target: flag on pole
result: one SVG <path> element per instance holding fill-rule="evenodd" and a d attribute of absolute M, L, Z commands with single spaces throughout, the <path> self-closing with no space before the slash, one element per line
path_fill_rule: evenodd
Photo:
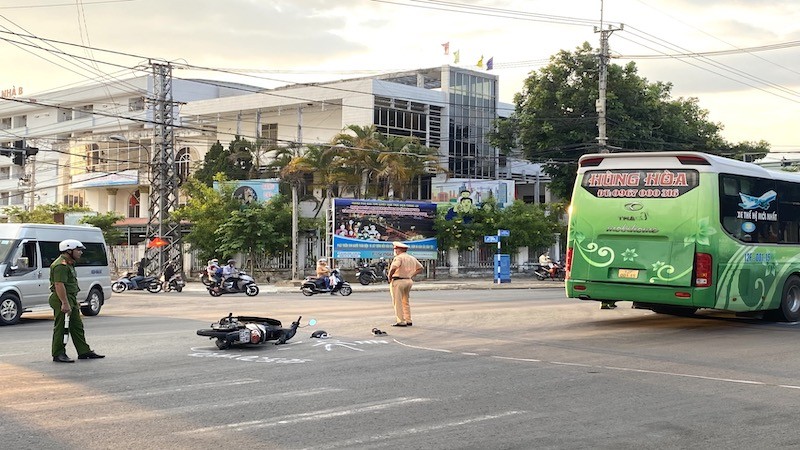
<path fill-rule="evenodd" d="M 460 50 L 456 50 L 454 53 L 454 64 L 458 64 L 460 60 Z"/>
<path fill-rule="evenodd" d="M 444 51 L 444 55 L 449 55 L 449 42 L 447 42 L 440 45 L 442 46 Z"/>
<path fill-rule="evenodd" d="M 482 54 L 476 65 L 480 68 L 483 68 L 484 64 L 484 62 L 483 64 L 484 57 Z"/>
<path fill-rule="evenodd" d="M 486 64 L 486 68 L 488 72 L 489 71 L 493 69 L 493 57 L 490 57 Z"/>

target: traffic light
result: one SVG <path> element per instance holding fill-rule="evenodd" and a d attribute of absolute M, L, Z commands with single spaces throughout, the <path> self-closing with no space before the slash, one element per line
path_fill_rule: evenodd
<path fill-rule="evenodd" d="M 24 141 L 14 141 L 14 148 L 0 148 L 0 155 L 8 157 L 12 159 L 13 164 L 21 166 L 24 166 L 25 162 L 29 156 L 36 155 L 40 149 L 33 147 L 26 147 Z"/>

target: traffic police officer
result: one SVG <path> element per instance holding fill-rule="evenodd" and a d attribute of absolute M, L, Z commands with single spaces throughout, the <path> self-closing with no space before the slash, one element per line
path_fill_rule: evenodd
<path fill-rule="evenodd" d="M 69 332 L 80 359 L 91 359 L 104 358 L 104 355 L 100 355 L 91 350 L 85 339 L 84 330 L 77 298 L 77 294 L 80 290 L 74 265 L 81 256 L 85 248 L 79 240 L 70 239 L 59 242 L 59 250 L 62 254 L 50 265 L 50 286 L 51 294 L 49 298 L 49 303 L 54 312 L 54 325 L 52 345 L 53 362 L 68 363 L 75 362 L 66 355 L 66 350 L 63 338 L 65 330 L 65 316 L 69 313 Z"/>

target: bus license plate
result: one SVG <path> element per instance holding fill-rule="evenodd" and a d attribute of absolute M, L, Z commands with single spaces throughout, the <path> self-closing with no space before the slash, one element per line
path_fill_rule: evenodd
<path fill-rule="evenodd" d="M 251 339 L 251 333 L 249 329 L 243 329 L 245 330 L 240 330 L 239 335 L 239 341 L 243 343 L 249 343 Z"/>
<path fill-rule="evenodd" d="M 633 279 L 638 278 L 638 276 L 639 270 L 629 269 L 620 269 L 619 268 L 618 273 L 619 278 L 624 278 Z"/>

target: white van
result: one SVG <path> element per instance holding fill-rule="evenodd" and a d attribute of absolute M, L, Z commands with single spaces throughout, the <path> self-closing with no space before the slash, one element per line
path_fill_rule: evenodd
<path fill-rule="evenodd" d="M 86 248 L 76 266 L 76 270 L 80 288 L 78 295 L 82 314 L 89 316 L 97 315 L 105 301 L 111 296 L 111 282 L 107 248 L 102 231 L 97 227 L 85 226 L 13 223 L 14 224 L 0 224 L 0 325 L 12 325 L 17 323 L 24 312 L 52 311 L 48 302 L 50 291 L 49 275 L 52 262 L 60 255 L 58 244 L 65 239 L 76 239 L 82 242 Z"/>

